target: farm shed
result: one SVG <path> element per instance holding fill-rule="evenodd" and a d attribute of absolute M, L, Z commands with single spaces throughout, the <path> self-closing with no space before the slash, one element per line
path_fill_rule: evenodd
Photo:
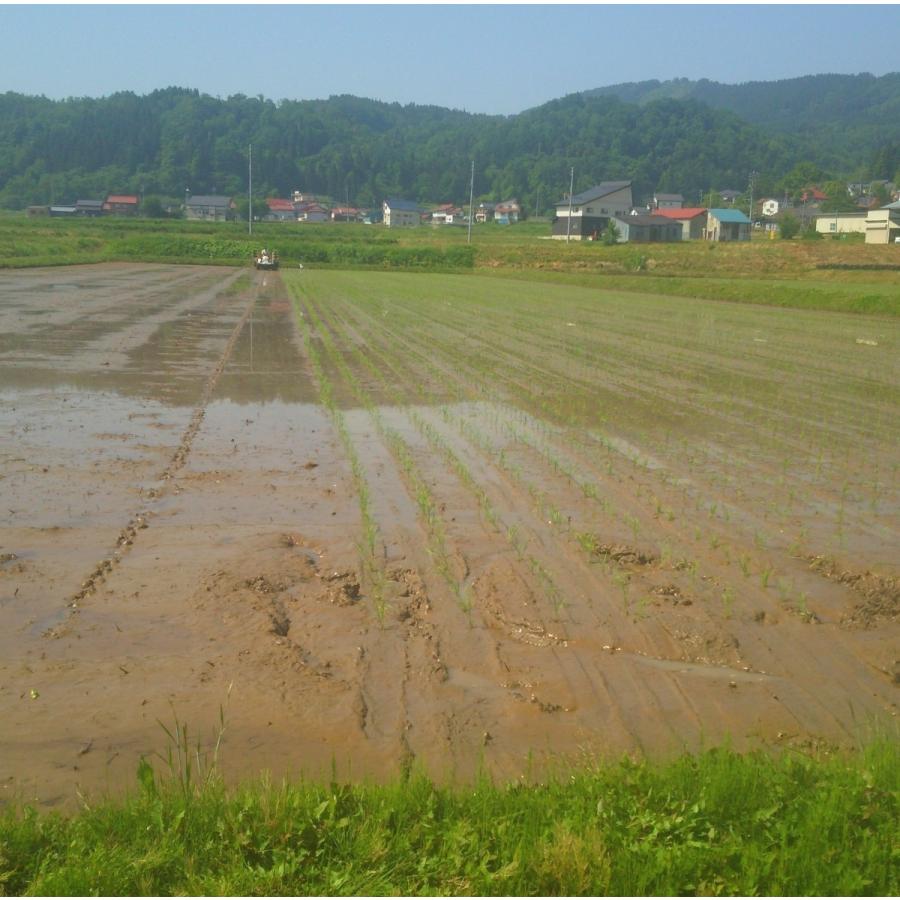
<path fill-rule="evenodd" d="M 671 208 L 669 209 L 660 209 L 654 212 L 654 216 L 663 217 L 680 224 L 682 231 L 680 240 L 698 240 L 704 237 L 707 224 L 707 208 Z"/>
<path fill-rule="evenodd" d="M 744 213 L 736 209 L 709 209 L 708 214 L 706 236 L 707 240 L 723 242 L 734 241 L 750 241 L 750 220 Z"/>
<path fill-rule="evenodd" d="M 678 221 L 674 222 L 663 216 L 638 214 L 617 216 L 613 217 L 615 224 L 619 231 L 619 243 L 672 242 L 681 240 L 682 232 L 682 226 Z"/>

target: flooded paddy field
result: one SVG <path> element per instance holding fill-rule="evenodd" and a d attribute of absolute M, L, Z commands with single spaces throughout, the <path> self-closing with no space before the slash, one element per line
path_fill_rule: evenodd
<path fill-rule="evenodd" d="M 557 762 L 632 752 L 661 755 L 729 740 L 736 746 L 843 746 L 896 721 L 900 665 L 898 563 L 898 327 L 891 319 L 763 308 L 481 277 L 308 271 L 266 275 L 213 268 L 119 265 L 14 272 L 0 282 L 0 795 L 67 804 L 76 794 L 131 786 L 139 757 L 161 749 L 176 718 L 210 746 L 224 706 L 223 769 L 229 776 L 339 773 L 340 777 L 386 777 L 414 764 L 438 778 L 469 777 L 482 766 L 501 778 L 528 777 Z"/>

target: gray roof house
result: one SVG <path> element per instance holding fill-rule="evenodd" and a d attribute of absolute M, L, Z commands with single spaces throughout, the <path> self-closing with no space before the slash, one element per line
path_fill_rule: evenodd
<path fill-rule="evenodd" d="M 655 193 L 653 200 L 653 206 L 657 209 L 662 209 L 681 208 L 684 203 L 684 198 L 681 194 L 663 193 Z"/>
<path fill-rule="evenodd" d="M 556 203 L 556 212 L 552 227 L 552 236 L 556 239 L 564 239 L 570 237 L 575 240 L 590 239 L 604 230 L 612 216 L 629 214 L 633 206 L 631 180 L 603 182 L 571 198 L 571 225 L 569 221 L 570 200 L 566 197 Z"/>
<path fill-rule="evenodd" d="M 383 201 L 383 222 L 386 227 L 413 227 L 420 225 L 420 208 L 416 202 L 395 198 L 390 198 Z"/>
<path fill-rule="evenodd" d="M 189 198 L 185 205 L 186 219 L 224 221 L 233 218 L 235 205 L 229 196 L 218 195 L 196 195 Z"/>

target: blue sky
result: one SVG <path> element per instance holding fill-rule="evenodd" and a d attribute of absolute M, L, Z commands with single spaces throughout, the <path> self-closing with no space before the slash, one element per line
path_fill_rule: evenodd
<path fill-rule="evenodd" d="M 122 89 L 142 93 L 172 85 L 195 88 L 218 97 L 238 93 L 275 99 L 314 99 L 345 93 L 393 102 L 431 104 L 487 113 L 512 114 L 568 93 L 620 82 L 687 77 L 734 83 L 831 72 L 883 74 L 900 69 L 896 56 L 900 6 L 800 5 L 611 6 L 485 5 L 291 5 L 255 6 L 213 5 L 66 5 L 60 6 L 0 5 L 0 90 L 60 98 L 71 96 L 104 96 Z"/>

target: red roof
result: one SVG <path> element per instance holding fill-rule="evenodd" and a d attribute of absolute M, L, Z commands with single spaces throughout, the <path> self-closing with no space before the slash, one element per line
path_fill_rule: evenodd
<path fill-rule="evenodd" d="M 668 208 L 664 209 L 657 209 L 652 212 L 652 215 L 675 219 L 691 219 L 707 212 L 706 208 Z"/>
<path fill-rule="evenodd" d="M 274 212 L 289 212 L 293 213 L 294 209 L 294 205 L 292 201 L 275 198 L 270 198 L 266 200 L 266 202 L 269 209 Z"/>
<path fill-rule="evenodd" d="M 138 195 L 109 195 L 106 201 L 107 203 L 130 204 L 137 205 L 139 201 Z"/>

